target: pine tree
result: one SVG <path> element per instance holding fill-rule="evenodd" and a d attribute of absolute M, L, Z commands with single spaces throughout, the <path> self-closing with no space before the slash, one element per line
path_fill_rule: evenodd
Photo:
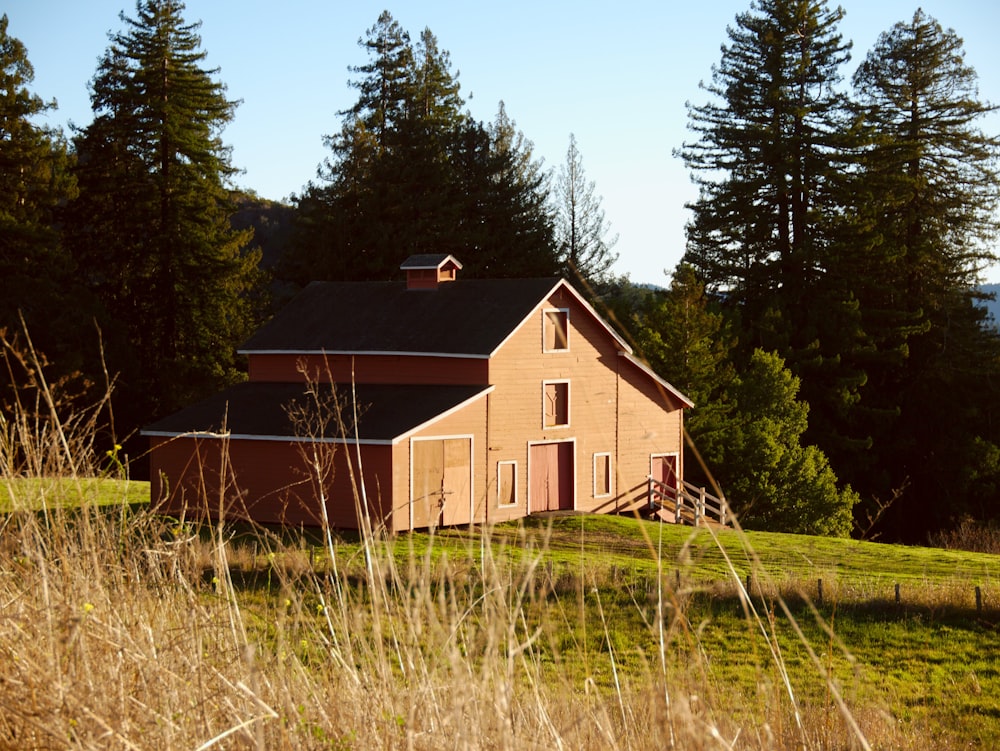
<path fill-rule="evenodd" d="M 226 99 L 224 86 L 213 79 L 218 71 L 204 69 L 198 25 L 183 21 L 184 5 L 176 0 L 140 0 L 134 19 L 121 14 L 124 31 L 113 34 L 92 83 L 91 100 L 95 119 L 76 138 L 80 195 L 70 211 L 73 251 L 88 283 L 103 303 L 118 346 L 112 348 L 112 366 L 122 371 L 126 396 L 136 421 L 170 411 L 239 377 L 234 350 L 254 321 L 247 296 L 259 282 L 258 253 L 243 252 L 251 233 L 233 231 L 229 220 L 236 207 L 226 184 L 235 171 L 220 132 L 232 118 L 237 103 Z"/>
<path fill-rule="evenodd" d="M 965 63 L 961 38 L 918 10 L 910 23 L 900 23 L 881 35 L 852 80 L 863 112 L 879 137 L 866 154 L 865 177 L 878 185 L 878 194 L 871 196 L 883 236 L 893 247 L 900 262 L 905 294 L 917 305 L 939 310 L 953 290 L 973 287 L 983 267 L 998 260 L 992 246 L 1000 227 L 996 212 L 1000 201 L 997 161 L 1000 156 L 1000 138 L 982 133 L 975 124 L 998 107 L 978 101 L 976 72 Z"/>
<path fill-rule="evenodd" d="M 730 358 L 736 350 L 729 326 L 690 265 L 680 263 L 666 292 L 648 296 L 635 324 L 638 345 L 654 369 L 694 401 L 695 407 L 684 424 L 709 474 L 718 481 L 744 526 L 775 531 L 845 536 L 852 528 L 852 509 L 860 499 L 849 487 L 842 489 L 825 453 L 806 438 L 810 405 L 799 397 L 800 378 L 794 377 L 777 354 L 756 350 L 741 373 Z M 685 459 L 688 474 L 695 479 L 702 473 L 698 457 L 691 455 Z"/>
<path fill-rule="evenodd" d="M 74 195 L 75 184 L 70 173 L 70 161 L 67 145 L 61 133 L 36 124 L 35 119 L 55 106 L 55 102 L 45 102 L 29 88 L 35 76 L 23 43 L 8 34 L 8 18 L 3 14 L 0 18 L 0 328 L 6 327 L 11 335 L 20 331 L 22 315 L 35 344 L 62 368 L 68 370 L 81 365 L 72 352 L 79 349 L 80 329 L 87 317 L 84 301 L 75 288 L 72 262 L 63 247 L 57 225 L 59 206 Z M 72 299 L 79 308 L 66 305 Z"/>
<path fill-rule="evenodd" d="M 849 58 L 849 47 L 835 29 L 844 12 L 813 0 L 755 0 L 751 11 L 738 15 L 710 84 L 702 86 L 715 100 L 689 109 L 690 128 L 699 138 L 679 150 L 700 189 L 699 198 L 690 206 L 694 215 L 688 228 L 687 258 L 713 291 L 725 290 L 729 300 L 740 307 L 748 328 L 773 306 L 783 318 L 779 338 L 797 327 L 787 318 L 797 315 L 823 269 L 823 252 L 829 230 L 829 196 L 842 161 L 846 101 L 837 88 L 840 68 Z M 747 329 L 750 348 L 762 342 L 766 332 Z"/>
<path fill-rule="evenodd" d="M 351 83 L 360 93 L 357 104 L 340 114 L 345 118 L 339 133 L 325 140 L 332 153 L 298 202 L 293 243 L 279 273 L 299 285 L 316 278 L 355 280 L 397 277 L 400 263 L 412 253 L 451 253 L 462 260 L 465 275 L 518 276 L 556 273 L 551 223 L 545 208 L 545 184 L 534 169 L 527 140 L 506 131 L 509 124 L 498 120 L 496 127 L 483 126 L 464 111 L 457 75 L 451 72 L 451 59 L 427 28 L 416 46 L 387 11 L 359 42 L 370 58 L 367 64 L 350 69 L 361 77 Z"/>
<path fill-rule="evenodd" d="M 377 143 L 384 148 L 389 144 L 392 134 L 402 122 L 413 99 L 413 87 L 414 53 L 409 34 L 398 23 L 388 11 L 383 11 L 376 23 L 358 43 L 368 53 L 369 61 L 363 65 L 350 67 L 351 72 L 360 76 L 349 84 L 360 92 L 356 104 L 340 114 L 348 117 L 348 122 L 360 121 L 368 131 L 372 132 Z"/>
<path fill-rule="evenodd" d="M 844 11 L 813 0 L 756 0 L 728 31 L 730 39 L 706 89 L 712 98 L 707 104 L 689 107 L 690 126 L 698 139 L 679 150 L 699 186 L 699 198 L 693 204 L 685 257 L 712 293 L 722 295 L 739 342 L 737 359 L 745 362 L 757 347 L 779 353 L 801 383 L 800 397 L 811 405 L 808 440 L 830 452 L 838 467 L 855 460 L 871 442 L 857 415 L 868 362 L 875 344 L 864 328 L 859 302 L 851 287 L 857 281 L 846 260 L 860 255 L 858 228 L 845 210 L 856 187 L 853 182 L 863 132 L 839 84 L 850 48 L 836 29 Z"/>
<path fill-rule="evenodd" d="M 695 407 L 685 419 L 685 427 L 711 473 L 725 461 L 725 439 L 729 425 L 734 418 L 729 394 L 735 377 L 735 369 L 731 359 L 735 343 L 731 328 L 717 305 L 706 294 L 705 287 L 689 264 L 681 262 L 674 271 L 669 288 L 649 294 L 634 315 L 633 329 L 639 350 L 655 370 L 694 402 Z M 698 463 L 692 457 L 685 461 L 693 477 L 698 471 Z"/>
<path fill-rule="evenodd" d="M 559 269 L 556 251 L 555 227 L 549 208 L 549 177 L 533 153 L 534 145 L 517 127 L 501 100 L 495 120 L 485 128 L 487 169 L 474 173 L 467 182 L 469 194 L 478 194 L 481 199 L 470 204 L 465 213 L 477 226 L 487 264 L 476 263 L 478 276 L 502 277 L 539 277 L 556 275 Z"/>
<path fill-rule="evenodd" d="M 720 475 L 728 499 L 746 528 L 816 535 L 848 536 L 852 528 L 853 510 L 861 499 L 850 487 L 838 489 L 838 480 L 824 452 L 818 447 L 803 440 L 808 420 L 809 404 L 798 398 L 799 381 L 784 365 L 782 359 L 773 353 L 755 350 L 747 368 L 736 381 L 732 389 L 736 419 L 731 421 L 725 439 L 725 458 Z"/>
<path fill-rule="evenodd" d="M 999 396 L 993 386 L 1000 347 L 996 333 L 984 326 L 985 313 L 975 306 L 975 285 L 982 267 L 998 259 L 993 249 L 1000 225 L 999 137 L 982 133 L 976 124 L 996 107 L 978 101 L 975 71 L 965 62 L 961 38 L 918 10 L 911 19 L 882 34 L 852 79 L 861 110 L 875 135 L 864 155 L 856 210 L 873 228 L 877 242 L 872 262 L 858 278 L 858 293 L 867 330 L 876 337 L 897 342 L 899 355 L 873 366 L 865 401 L 883 417 L 874 427 L 875 457 L 882 471 L 871 491 L 883 495 L 908 481 L 908 491 L 887 519 L 888 533 L 915 539 L 973 507 L 982 509 L 982 499 L 969 497 L 970 487 L 961 478 L 982 474 L 970 466 L 982 446 L 1000 441 L 994 423 Z M 994 498 L 990 515 L 1000 514 L 1000 503 Z"/>
<path fill-rule="evenodd" d="M 577 146 L 575 135 L 571 134 L 565 162 L 559 170 L 554 197 L 557 235 L 560 257 L 567 274 L 572 278 L 580 277 L 591 286 L 598 285 L 607 278 L 618 256 L 612 250 L 618 238 L 608 236 L 610 228 L 601 205 L 601 197 L 595 194 L 595 183 L 587 180 L 580 151 Z"/>

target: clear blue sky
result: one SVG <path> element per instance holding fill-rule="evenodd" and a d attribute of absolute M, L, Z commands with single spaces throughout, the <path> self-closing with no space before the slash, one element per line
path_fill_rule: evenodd
<path fill-rule="evenodd" d="M 357 42 L 387 8 L 415 40 L 426 26 L 435 34 L 442 49 L 449 51 L 470 110 L 479 120 L 492 120 L 500 100 L 549 168 L 563 164 L 570 133 L 575 133 L 587 177 L 595 182 L 613 233 L 619 234 L 617 271 L 639 282 L 663 283 L 683 252 L 686 201 L 696 196 L 686 170 L 671 152 L 687 138 L 685 101 L 705 102 L 698 82 L 708 81 L 735 14 L 750 9 L 750 0 L 577 2 L 540 0 L 485 3 L 451 0 L 397 3 L 325 0 L 240 0 L 187 0 L 185 19 L 203 22 L 200 32 L 209 67 L 217 67 L 231 98 L 243 100 L 223 138 L 233 149 L 233 165 L 246 171 L 237 182 L 267 198 L 281 199 L 300 192 L 327 154 L 320 137 L 339 129 L 338 111 L 353 105 L 357 92 L 348 87 L 349 67 L 367 61 Z M 135 16 L 135 0 L 7 0 L 8 32 L 25 43 L 36 74 L 33 90 L 44 99 L 57 99 L 60 107 L 48 118 L 53 125 L 88 125 L 91 119 L 87 85 L 108 42 L 107 32 L 120 30 L 119 11 Z M 882 31 L 911 18 L 917 6 L 965 39 L 966 60 L 979 72 L 981 99 L 1000 103 L 1000 4 L 987 0 L 929 0 L 923 3 L 894 0 L 845 0 L 846 17 L 839 29 L 854 45 L 853 60 L 844 73 L 848 78 Z M 1000 133 L 1000 116 L 983 125 Z M 990 281 L 1000 281 L 1000 272 L 990 272 Z"/>

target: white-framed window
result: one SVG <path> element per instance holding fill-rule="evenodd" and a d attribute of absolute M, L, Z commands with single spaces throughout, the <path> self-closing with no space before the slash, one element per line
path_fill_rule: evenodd
<path fill-rule="evenodd" d="M 612 475 L 612 457 L 610 452 L 600 452 L 593 455 L 593 479 L 594 497 L 598 498 L 611 496 L 613 492 Z"/>
<path fill-rule="evenodd" d="M 497 461 L 497 501 L 498 507 L 514 507 L 518 505 L 517 461 Z"/>
<path fill-rule="evenodd" d="M 570 380 L 552 380 L 543 382 L 543 428 L 551 428 L 568 427 L 570 423 Z"/>
<path fill-rule="evenodd" d="M 557 308 L 543 309 L 543 352 L 547 353 L 558 352 L 565 352 L 569 350 L 569 308 Z"/>

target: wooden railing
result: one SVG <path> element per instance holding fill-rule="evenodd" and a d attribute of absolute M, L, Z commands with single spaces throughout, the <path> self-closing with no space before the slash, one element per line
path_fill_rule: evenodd
<path fill-rule="evenodd" d="M 706 523 L 715 523 L 723 526 L 727 525 L 728 507 L 726 501 L 708 493 L 704 487 L 698 487 L 685 481 L 680 488 L 672 487 L 649 476 L 648 481 L 649 507 L 651 511 L 662 510 L 673 513 L 673 522 L 679 524 L 683 523 L 695 525 Z"/>

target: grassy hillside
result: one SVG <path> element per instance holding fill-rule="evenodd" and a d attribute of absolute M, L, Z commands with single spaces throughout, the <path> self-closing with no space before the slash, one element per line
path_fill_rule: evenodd
<path fill-rule="evenodd" d="M 992 748 L 1000 742 L 998 596 L 995 556 L 773 534 L 699 530 L 611 517 L 582 516 L 539 518 L 486 530 L 445 530 L 383 539 L 227 525 L 201 529 L 152 515 L 143 505 L 97 506 L 99 497 L 129 498 L 135 488 L 96 486 L 70 514 L 49 500 L 47 515 L 16 510 L 0 518 L 0 747 L 377 748 L 863 749 Z"/>

